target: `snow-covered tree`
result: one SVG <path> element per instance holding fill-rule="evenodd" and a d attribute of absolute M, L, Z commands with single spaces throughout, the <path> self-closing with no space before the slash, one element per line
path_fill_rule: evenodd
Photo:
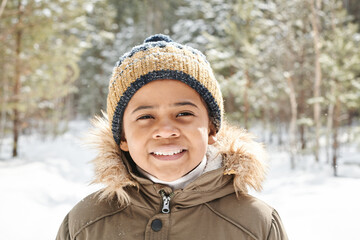
<path fill-rule="evenodd" d="M 351 23 L 352 18 L 350 18 L 342 6 L 342 2 L 338 0 L 326 0 L 324 10 L 329 16 L 323 19 L 324 34 L 321 60 L 324 71 L 324 76 L 326 92 L 325 96 L 328 106 L 327 113 L 328 117 L 327 122 L 327 144 L 328 162 L 330 158 L 329 150 L 330 146 L 330 134 L 332 134 L 332 151 L 331 158 L 334 171 L 334 175 L 337 175 L 337 168 L 338 150 L 340 145 L 339 136 L 339 129 L 342 124 L 340 119 L 350 118 L 352 110 L 359 109 L 360 97 L 360 54 L 360 35 L 358 32 L 359 26 L 355 24 Z"/>
<path fill-rule="evenodd" d="M 266 97 L 256 89 L 262 84 L 265 79 L 263 74 L 265 55 L 262 54 L 265 46 L 264 41 L 268 26 L 271 22 L 266 20 L 265 16 L 269 6 L 260 1 L 246 1 L 238 0 L 231 6 L 225 21 L 220 24 L 222 31 L 219 31 L 219 36 L 215 36 L 206 34 L 209 41 L 207 53 L 220 80 L 225 97 L 225 107 L 230 119 L 237 120 L 241 120 L 244 127 L 248 129 L 249 123 L 250 115 L 255 116 L 260 112 L 262 104 Z"/>
<path fill-rule="evenodd" d="M 108 83 L 113 68 L 118 60 L 125 52 L 130 51 L 134 45 L 141 44 L 144 39 L 152 34 L 163 33 L 172 35 L 171 27 L 177 20 L 174 14 L 181 1 L 149 0 L 151 1 L 131 0 L 120 1 L 110 0 L 97 0 L 93 4 L 86 17 L 90 28 L 84 31 L 84 39 L 88 40 L 90 46 L 83 55 L 80 63 L 81 72 L 77 84 L 79 91 L 75 96 L 76 107 L 82 115 L 89 116 L 96 114 L 100 114 L 100 111 L 106 109 L 106 99 Z"/>
<path fill-rule="evenodd" d="M 7 2 L 3 9 L 0 25 L 0 49 L 1 81 L 4 91 L 2 97 L 2 119 L 7 118 L 6 122 L 1 124 L 12 122 L 12 126 L 3 125 L 2 130 L 11 127 L 13 136 L 13 156 L 17 155 L 18 138 L 21 132 L 32 127 L 38 127 L 44 124 L 50 124 L 54 130 L 62 113 L 65 97 L 74 90 L 73 83 L 78 78 L 78 71 L 77 62 L 82 50 L 82 43 L 76 36 L 76 30 L 85 27 L 84 18 L 82 17 L 84 1 L 50 1 L 18 0 Z"/>

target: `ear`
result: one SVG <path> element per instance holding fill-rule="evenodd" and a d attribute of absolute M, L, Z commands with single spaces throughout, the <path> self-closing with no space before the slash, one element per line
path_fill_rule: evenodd
<path fill-rule="evenodd" d="M 217 134 L 215 129 L 213 125 L 214 124 L 210 124 L 209 129 L 208 140 L 208 144 L 210 145 L 214 144 L 217 140 Z"/>
<path fill-rule="evenodd" d="M 120 149 L 123 151 L 129 151 L 129 148 L 126 140 L 121 140 L 120 143 Z"/>

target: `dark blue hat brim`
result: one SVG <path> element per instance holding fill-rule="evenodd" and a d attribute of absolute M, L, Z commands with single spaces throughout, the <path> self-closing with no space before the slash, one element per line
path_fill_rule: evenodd
<path fill-rule="evenodd" d="M 209 110 L 209 116 L 217 131 L 220 129 L 221 117 L 221 112 L 218 105 L 209 90 L 198 81 L 192 76 L 181 71 L 175 70 L 162 70 L 150 72 L 142 76 L 132 83 L 131 84 L 124 93 L 117 104 L 113 117 L 112 122 L 112 131 L 114 139 L 117 144 L 120 144 L 122 128 L 123 114 L 130 100 L 137 91 L 146 84 L 155 80 L 168 79 L 178 80 L 186 84 L 192 88 L 199 93 L 206 103 Z"/>

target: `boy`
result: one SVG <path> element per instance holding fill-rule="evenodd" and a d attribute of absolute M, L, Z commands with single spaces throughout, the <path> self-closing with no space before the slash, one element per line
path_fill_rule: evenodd
<path fill-rule="evenodd" d="M 246 193 L 248 186 L 260 191 L 265 172 L 265 154 L 261 145 L 253 141 L 251 136 L 244 131 L 226 126 L 223 122 L 223 102 L 220 90 L 211 68 L 204 55 L 192 48 L 174 42 L 167 36 L 159 34 L 147 38 L 143 44 L 134 48 L 123 56 L 117 64 L 110 79 L 107 103 L 107 118 L 97 118 L 94 141 L 100 153 L 94 161 L 96 176 L 94 182 L 105 184 L 104 189 L 89 196 L 75 206 L 64 220 L 58 233 L 57 239 L 261 239 L 288 239 L 276 210 Z"/>

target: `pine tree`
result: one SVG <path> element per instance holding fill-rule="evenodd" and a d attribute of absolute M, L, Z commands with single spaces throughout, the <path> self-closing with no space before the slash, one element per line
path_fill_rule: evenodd
<path fill-rule="evenodd" d="M 263 59 L 261 53 L 264 47 L 263 40 L 268 22 L 265 21 L 264 16 L 265 12 L 267 11 L 261 1 L 243 1 L 239 0 L 234 3 L 226 19 L 222 24 L 223 30 L 220 36 L 212 36 L 207 34 L 209 41 L 207 54 L 215 69 L 218 74 L 218 78 L 221 82 L 225 97 L 225 106 L 226 112 L 230 113 L 229 118 L 235 120 L 242 120 L 243 127 L 248 128 L 249 124 L 250 115 L 259 112 L 262 100 L 266 100 L 263 96 L 257 95 L 259 92 L 255 90 L 262 81 L 263 75 L 262 69 Z"/>
<path fill-rule="evenodd" d="M 235 0 L 226 1 L 220 0 L 207 0 L 209 1 L 199 0 L 195 1 L 189 0 L 183 0 L 176 9 L 175 14 L 177 20 L 173 25 L 171 29 L 173 33 L 173 38 L 181 43 L 186 44 L 202 51 L 207 51 L 206 47 L 209 42 L 208 36 L 219 37 L 223 35 L 224 25 L 234 5 Z"/>
<path fill-rule="evenodd" d="M 101 110 L 105 110 L 106 99 L 108 83 L 112 70 L 119 58 L 121 56 L 135 45 L 140 44 L 148 35 L 159 33 L 172 34 L 171 26 L 178 20 L 173 14 L 182 1 L 170 0 L 172 1 L 137 0 L 133 1 L 129 0 L 122 1 L 108 0 L 103 0 L 99 1 L 95 1 L 91 10 L 87 15 L 87 21 L 90 28 L 82 34 L 87 38 L 90 47 L 83 53 L 80 63 L 81 72 L 77 84 L 79 92 L 74 95 L 76 107 L 83 116 L 92 116 L 95 114 L 100 114 Z"/>
<path fill-rule="evenodd" d="M 345 124 L 341 124 L 341 115 L 346 115 L 351 109 L 360 109 L 360 65 L 359 67 L 360 58 L 360 54 L 354 54 L 360 52 L 360 40 L 358 36 L 358 25 L 351 23 L 352 19 L 346 12 L 342 5 L 341 1 L 337 0 L 326 0 L 324 10 L 328 13 L 328 17 L 323 19 L 324 33 L 323 47 L 321 59 L 325 75 L 325 86 L 327 90 L 326 99 L 328 103 L 327 138 L 327 151 L 329 151 L 330 139 L 330 134 L 332 134 L 332 157 L 328 152 L 328 162 L 331 158 L 335 177 L 337 173 L 338 150 L 340 146 L 339 135 L 339 127 Z"/>
<path fill-rule="evenodd" d="M 0 62 L 5 63 L 4 72 L 1 76 L 1 81 L 8 89 L 12 89 L 12 93 L 2 98 L 6 109 L 5 113 L 12 122 L 13 144 L 13 157 L 18 155 L 18 142 L 19 136 L 25 129 L 29 130 L 33 127 L 38 127 L 42 124 L 48 123 L 52 127 L 56 128 L 58 121 L 62 114 L 61 110 L 64 104 L 64 99 L 70 92 L 74 91 L 73 84 L 78 75 L 77 61 L 81 51 L 80 41 L 75 35 L 77 29 L 85 26 L 81 17 L 83 9 L 81 1 L 74 2 L 70 1 L 29 1 L 19 0 L 7 2 L 2 15 L 0 39 L 0 52 L 4 54 L 0 56 Z"/>

